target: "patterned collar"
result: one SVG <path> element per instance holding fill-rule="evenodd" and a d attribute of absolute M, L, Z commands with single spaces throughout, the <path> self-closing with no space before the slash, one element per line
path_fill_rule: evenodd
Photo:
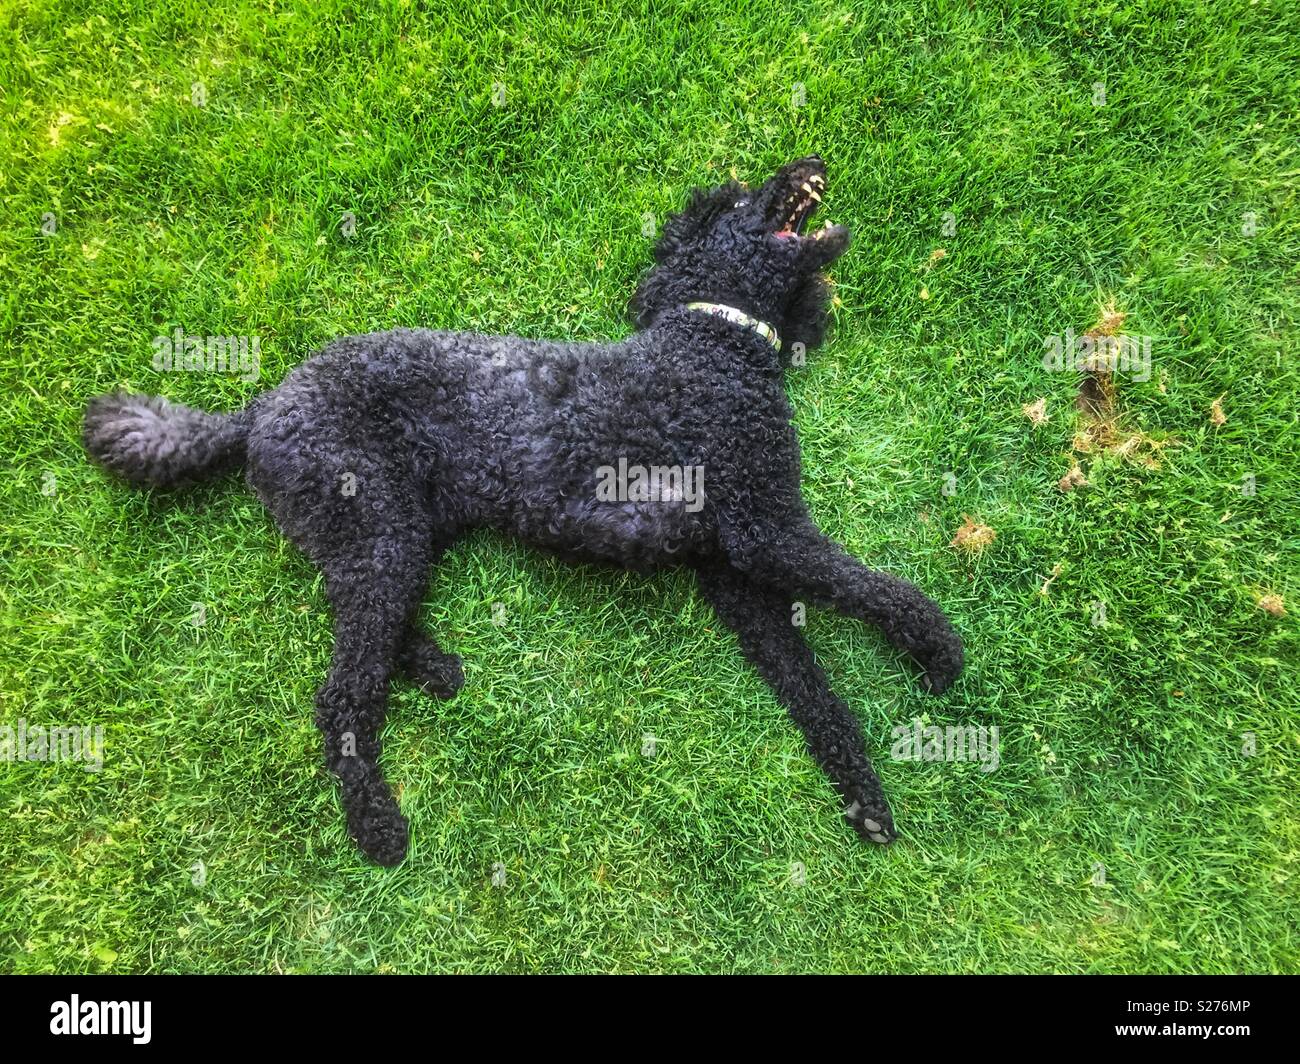
<path fill-rule="evenodd" d="M 685 305 L 687 309 L 701 312 L 724 319 L 755 331 L 761 336 L 778 352 L 781 347 L 781 341 L 775 329 L 769 324 L 731 306 L 708 302 L 692 302 Z"/>

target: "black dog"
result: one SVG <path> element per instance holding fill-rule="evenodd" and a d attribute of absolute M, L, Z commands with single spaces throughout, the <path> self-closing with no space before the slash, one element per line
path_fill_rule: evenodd
<path fill-rule="evenodd" d="M 93 399 L 85 415 L 83 438 L 88 453 L 107 469 L 137 484 L 171 488 L 245 463 L 248 479 L 283 531 L 324 571 L 336 623 L 331 672 L 315 698 L 328 766 L 340 778 L 349 831 L 366 854 L 385 866 L 403 860 L 408 828 L 378 764 L 390 677 L 402 673 L 438 697 L 451 698 L 464 682 L 458 658 L 442 649 L 415 619 L 434 564 L 449 544 L 472 528 L 490 526 L 569 557 L 647 569 L 676 563 L 696 569 L 701 589 L 804 734 L 810 751 L 836 786 L 851 826 L 864 838 L 884 844 L 895 837 L 891 814 L 866 754 L 858 722 L 831 687 L 793 622 L 792 602 L 807 599 L 880 626 L 891 642 L 918 661 L 928 690 L 943 692 L 962 669 L 962 643 L 937 604 L 903 579 L 869 570 L 818 531 L 800 495 L 800 451 L 783 385 L 782 349 L 804 351 L 823 340 L 828 292 L 821 271 L 848 248 L 849 232 L 841 225 L 803 232 L 825 186 L 824 164 L 814 156 L 790 163 L 756 191 L 735 183 L 694 193 L 685 211 L 668 219 L 632 308 L 639 331 L 619 344 L 557 343 L 418 330 L 397 330 L 337 340 L 235 415 L 209 414 L 153 397 L 114 394 Z"/>

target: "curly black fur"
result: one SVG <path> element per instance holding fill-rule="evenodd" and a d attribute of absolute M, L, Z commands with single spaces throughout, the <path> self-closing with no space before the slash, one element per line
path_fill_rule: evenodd
<path fill-rule="evenodd" d="M 793 622 L 793 601 L 820 603 L 874 624 L 922 666 L 924 683 L 937 694 L 950 685 L 962 667 L 961 641 L 938 606 L 903 579 L 869 570 L 817 530 L 800 495 L 800 452 L 783 383 L 782 355 L 752 327 L 686 307 L 695 300 L 727 305 L 773 325 L 789 350 L 822 342 L 828 294 L 821 271 L 848 247 L 843 226 L 804 236 L 801 229 L 824 183 L 824 167 L 815 157 L 792 162 L 754 192 L 735 183 L 694 193 L 686 210 L 668 220 L 631 310 L 639 331 L 621 343 L 559 343 L 418 330 L 396 330 L 334 341 L 237 415 L 211 415 L 156 398 L 115 394 L 93 399 L 85 415 L 83 442 L 96 462 L 135 483 L 164 487 L 188 483 L 244 462 L 250 484 L 284 531 L 323 571 L 336 623 L 331 669 L 315 700 L 328 766 L 339 777 L 349 830 L 363 851 L 382 865 L 398 863 L 407 852 L 407 824 L 379 767 L 379 740 L 391 676 L 404 674 L 438 697 L 452 698 L 464 681 L 458 657 L 444 651 L 416 619 L 433 563 L 457 536 L 486 525 L 570 557 L 644 569 L 677 563 L 697 570 L 700 588 L 806 737 L 808 748 L 839 791 L 851 826 L 864 838 L 887 843 L 896 835 L 890 812 L 865 752 L 857 720 L 835 694 Z M 696 506 L 672 490 L 648 500 L 597 498 L 598 469 L 627 464 L 703 469 L 704 497 Z"/>

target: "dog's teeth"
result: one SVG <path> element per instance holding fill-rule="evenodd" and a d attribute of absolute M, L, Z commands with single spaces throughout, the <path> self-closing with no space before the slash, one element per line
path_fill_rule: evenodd
<path fill-rule="evenodd" d="M 810 197 L 815 201 L 819 203 L 822 202 L 822 197 L 815 191 L 810 191 Z"/>
<path fill-rule="evenodd" d="M 804 192 L 811 193 L 813 190 L 810 184 L 806 180 L 801 186 L 801 188 Z"/>

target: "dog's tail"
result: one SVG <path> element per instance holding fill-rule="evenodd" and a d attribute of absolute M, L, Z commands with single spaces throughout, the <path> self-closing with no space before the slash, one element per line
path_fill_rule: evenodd
<path fill-rule="evenodd" d="M 89 402 L 83 421 L 82 441 L 90 457 L 104 468 L 137 485 L 169 488 L 192 483 L 243 464 L 245 459 L 248 428 L 248 410 L 229 415 L 212 414 L 154 396 L 134 395 L 119 392 L 98 396 Z"/>

